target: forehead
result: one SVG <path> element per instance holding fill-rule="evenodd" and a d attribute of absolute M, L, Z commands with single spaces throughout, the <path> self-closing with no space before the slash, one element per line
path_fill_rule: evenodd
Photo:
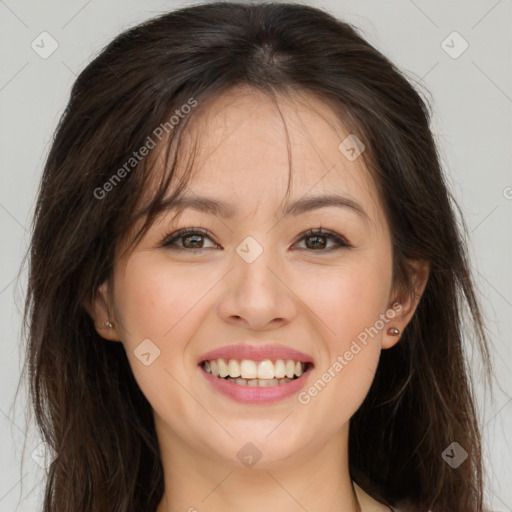
<path fill-rule="evenodd" d="M 215 191 L 227 198 L 243 202 L 255 196 L 282 200 L 291 178 L 291 196 L 300 196 L 309 192 L 336 192 L 377 200 L 374 183 L 363 157 L 349 159 L 346 150 L 347 145 L 353 145 L 356 151 L 360 149 L 352 132 L 340 119 L 340 115 L 332 106 L 313 95 L 305 92 L 271 95 L 251 88 L 239 87 L 225 92 L 201 106 L 184 134 L 182 150 L 184 154 L 193 153 L 192 173 L 187 184 L 196 192 Z M 180 177 L 185 159 L 176 168 L 176 179 Z"/>
<path fill-rule="evenodd" d="M 275 171 L 285 163 L 288 169 L 289 159 L 294 159 L 293 167 L 297 169 L 297 176 L 303 176 L 306 167 L 319 167 L 319 163 L 326 167 L 338 160 L 340 155 L 338 145 L 349 133 L 330 108 L 315 97 L 304 93 L 296 93 L 292 96 L 280 95 L 273 97 L 260 91 L 243 89 L 231 90 L 210 101 L 192 123 L 191 128 L 185 135 L 185 140 L 200 137 L 200 144 L 196 155 L 200 161 L 196 169 L 206 163 L 215 164 L 222 159 L 229 167 L 229 161 L 258 171 L 262 174 L 267 172 L 271 161 L 270 169 Z"/>
<path fill-rule="evenodd" d="M 305 91 L 273 96 L 245 86 L 231 89 L 206 100 L 200 101 L 176 145 L 162 142 L 151 166 L 150 177 L 142 193 L 140 205 L 126 234 L 126 241 L 144 225 L 158 227 L 189 212 L 203 212 L 214 217 L 260 224 L 266 222 L 274 223 L 285 216 L 292 218 L 309 213 L 342 215 L 346 222 L 363 222 L 373 235 L 389 232 L 388 223 L 376 185 L 365 162 L 366 150 L 357 158 L 350 159 L 340 148 L 353 134 L 341 109 Z M 157 214 L 146 220 L 147 213 L 155 198 Z M 341 206 L 337 210 L 324 206 Z"/>

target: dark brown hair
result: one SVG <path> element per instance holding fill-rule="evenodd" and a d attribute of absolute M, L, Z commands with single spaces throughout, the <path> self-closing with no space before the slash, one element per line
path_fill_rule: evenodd
<path fill-rule="evenodd" d="M 466 344 L 474 339 L 489 377 L 491 371 L 486 336 L 470 275 L 460 221 L 455 214 L 455 204 L 445 183 L 431 130 L 428 104 L 395 66 L 346 23 L 315 7 L 282 3 L 251 4 L 224 2 L 191 6 L 157 17 L 119 35 L 79 74 L 57 130 L 44 168 L 34 219 L 24 324 L 28 329 L 27 365 L 35 414 L 43 436 L 56 455 L 49 469 L 44 505 L 44 512 L 135 512 L 155 510 L 163 494 L 163 474 L 151 407 L 134 380 L 122 344 L 104 342 L 83 305 L 111 275 L 118 245 L 138 217 L 146 220 L 133 243 L 148 229 L 162 205 L 179 158 L 181 135 L 204 103 L 234 86 L 248 86 L 273 96 L 295 91 L 312 93 L 345 114 L 342 120 L 367 146 L 363 157 L 372 172 L 386 212 L 392 235 L 395 280 L 405 289 L 410 285 L 406 259 L 429 261 L 430 275 L 422 299 L 399 344 L 383 352 L 375 378 L 365 401 L 351 420 L 349 446 L 350 474 L 365 491 L 384 504 L 413 506 L 423 510 L 479 512 L 483 510 L 482 455 L 469 371 L 465 359 Z M 164 145 L 168 161 L 164 172 L 155 170 L 157 150 L 121 175 L 117 172 L 180 107 L 192 101 L 199 105 L 170 130 Z M 440 456 L 454 440 L 468 452 L 468 459 L 455 471 Z M 152 183 L 156 193 L 146 205 L 142 199 Z M 185 185 L 185 178 L 171 198 L 178 197 Z"/>

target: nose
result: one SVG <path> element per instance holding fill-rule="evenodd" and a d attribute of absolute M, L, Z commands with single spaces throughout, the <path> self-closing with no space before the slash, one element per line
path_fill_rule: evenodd
<path fill-rule="evenodd" d="M 226 277 L 223 294 L 218 310 L 224 321 L 254 330 L 274 329 L 291 322 L 298 312 L 297 297 L 293 292 L 293 284 L 286 282 L 286 273 L 281 265 L 277 263 L 275 258 L 270 257 L 271 251 L 264 251 L 255 261 L 247 262 L 237 254 L 234 257 L 234 267 Z"/>

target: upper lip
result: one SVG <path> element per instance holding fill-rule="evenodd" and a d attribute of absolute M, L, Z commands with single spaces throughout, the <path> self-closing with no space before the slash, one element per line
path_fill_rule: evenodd
<path fill-rule="evenodd" d="M 304 353 L 279 344 L 256 345 L 244 344 L 232 344 L 215 349 L 206 353 L 199 358 L 199 365 L 206 360 L 212 360 L 221 358 L 228 359 L 246 359 L 258 361 L 283 359 L 284 360 L 290 359 L 296 361 L 307 362 L 313 364 L 313 358 Z"/>

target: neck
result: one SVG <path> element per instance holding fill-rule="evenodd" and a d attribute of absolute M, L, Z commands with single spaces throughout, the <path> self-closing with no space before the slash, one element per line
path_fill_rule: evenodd
<path fill-rule="evenodd" d="M 172 433 L 156 421 L 164 471 L 165 491 L 157 512 L 211 511 L 236 512 L 258 512 L 266 510 L 296 511 L 299 507 L 310 512 L 359 512 L 360 508 L 348 470 L 348 424 L 339 431 L 327 443 L 321 444 L 312 440 L 310 444 L 282 460 L 274 460 L 269 456 L 266 460 L 264 452 L 271 453 L 271 446 L 262 447 L 262 457 L 255 465 L 249 468 L 241 465 L 235 454 L 247 441 L 233 441 L 233 458 L 225 457 L 186 445 Z"/>

